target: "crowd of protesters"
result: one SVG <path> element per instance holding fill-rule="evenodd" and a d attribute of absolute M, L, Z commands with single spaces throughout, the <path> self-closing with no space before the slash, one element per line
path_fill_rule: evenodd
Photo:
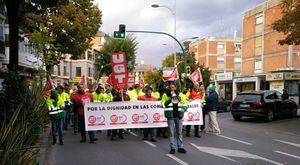
<path fill-rule="evenodd" d="M 218 103 L 218 95 L 216 92 L 216 88 L 214 85 L 210 85 L 207 89 L 201 84 L 195 83 L 192 89 L 184 88 L 181 93 L 176 87 L 175 82 L 166 82 L 157 90 L 153 89 L 151 85 L 147 85 L 143 88 L 138 84 L 134 85 L 134 87 L 122 91 L 116 91 L 109 84 L 103 85 L 100 84 L 95 87 L 90 84 L 85 89 L 83 84 L 77 84 L 72 90 L 69 85 L 70 84 L 59 85 L 54 89 L 51 92 L 50 98 L 47 99 L 47 105 L 49 109 L 49 115 L 51 119 L 52 127 L 53 144 L 57 143 L 56 137 L 58 136 L 60 145 L 64 145 L 63 136 L 63 130 L 69 129 L 72 122 L 72 124 L 74 135 L 80 132 L 81 136 L 80 144 L 87 141 L 86 135 L 84 115 L 84 105 L 89 102 L 113 102 L 134 100 L 151 101 L 161 101 L 165 110 L 165 117 L 167 118 L 168 128 L 152 128 L 138 129 L 143 131 L 143 140 L 149 140 L 153 142 L 157 141 L 156 136 L 169 137 L 170 145 L 170 153 L 174 154 L 176 150 L 181 153 L 185 153 L 187 152 L 183 147 L 182 131 L 185 129 L 187 137 L 191 136 L 191 126 L 189 125 L 183 128 L 182 123 L 182 119 L 187 108 L 188 101 L 193 100 L 201 100 L 203 116 L 203 125 L 194 125 L 194 136 L 200 138 L 199 130 L 204 131 L 205 129 L 205 115 L 208 114 L 208 124 L 207 133 L 219 135 L 221 133 L 218 124 L 216 114 L 216 107 Z M 107 136 L 109 136 L 111 140 L 116 140 L 117 135 L 120 139 L 124 139 L 123 133 L 128 130 L 118 129 L 107 130 Z M 95 131 L 87 131 L 90 143 L 94 143 L 98 140 L 95 135 Z"/>

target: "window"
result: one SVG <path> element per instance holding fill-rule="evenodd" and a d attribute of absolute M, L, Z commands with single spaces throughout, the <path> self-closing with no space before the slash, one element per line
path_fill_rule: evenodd
<path fill-rule="evenodd" d="M 260 58 L 259 60 L 255 60 L 255 73 L 261 73 L 262 69 L 262 62 Z"/>
<path fill-rule="evenodd" d="M 93 60 L 92 56 L 92 52 L 90 51 L 88 51 L 88 60 L 91 61 Z"/>
<path fill-rule="evenodd" d="M 285 84 L 288 94 L 291 96 L 295 96 L 299 95 L 298 84 L 298 82 L 296 81 L 286 81 L 286 86 Z"/>
<path fill-rule="evenodd" d="M 266 99 L 274 100 L 275 99 L 279 99 L 278 95 L 274 92 L 268 94 L 267 95 L 265 98 Z"/>
<path fill-rule="evenodd" d="M 242 59 L 241 61 L 241 57 L 234 57 L 234 62 L 237 63 L 241 63 Z"/>
<path fill-rule="evenodd" d="M 76 77 L 81 77 L 81 67 L 76 67 Z"/>
<path fill-rule="evenodd" d="M 242 48 L 242 45 L 238 43 L 236 43 L 234 44 L 235 50 L 235 52 L 240 52 Z"/>
<path fill-rule="evenodd" d="M 257 33 L 261 33 L 263 30 L 263 15 L 262 14 L 258 14 L 260 15 L 256 16 L 256 21 L 255 32 Z"/>
<path fill-rule="evenodd" d="M 50 69 L 51 74 L 54 74 L 54 67 L 53 65 Z"/>
<path fill-rule="evenodd" d="M 256 16 L 256 25 L 262 24 L 263 22 L 263 16 L 264 15 L 260 14 Z"/>
<path fill-rule="evenodd" d="M 224 62 L 225 60 L 224 56 L 222 55 L 218 56 L 217 57 L 217 61 L 220 62 Z"/>
<path fill-rule="evenodd" d="M 88 71 L 88 76 L 91 77 L 91 68 L 89 66 Z"/>
<path fill-rule="evenodd" d="M 224 44 L 222 43 L 218 43 L 217 46 L 218 49 L 224 49 Z"/>
<path fill-rule="evenodd" d="M 225 54 L 225 44 L 222 42 L 218 42 L 217 45 L 217 54 Z"/>
<path fill-rule="evenodd" d="M 60 65 L 57 65 L 57 75 L 61 75 L 60 69 Z"/>
<path fill-rule="evenodd" d="M 63 75 L 66 76 L 67 76 L 67 68 L 68 67 L 64 66 L 63 71 Z"/>
<path fill-rule="evenodd" d="M 258 36 L 260 37 L 256 37 L 255 40 L 255 56 L 260 55 L 262 55 L 262 36 Z"/>

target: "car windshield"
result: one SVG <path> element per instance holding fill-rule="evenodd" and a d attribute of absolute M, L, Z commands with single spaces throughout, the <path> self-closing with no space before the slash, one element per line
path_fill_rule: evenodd
<path fill-rule="evenodd" d="M 238 94 L 235 100 L 235 101 L 244 102 L 256 102 L 261 100 L 261 95 L 253 94 L 240 94 L 239 96 Z"/>

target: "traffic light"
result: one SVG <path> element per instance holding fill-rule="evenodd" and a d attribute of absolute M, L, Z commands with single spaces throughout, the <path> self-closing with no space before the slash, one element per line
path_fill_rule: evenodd
<path fill-rule="evenodd" d="M 188 66 L 186 68 L 186 73 L 189 74 L 191 73 L 191 68 L 192 67 Z"/>
<path fill-rule="evenodd" d="M 114 31 L 114 38 L 125 38 L 126 26 L 127 25 L 121 24 L 119 26 L 119 31 Z"/>

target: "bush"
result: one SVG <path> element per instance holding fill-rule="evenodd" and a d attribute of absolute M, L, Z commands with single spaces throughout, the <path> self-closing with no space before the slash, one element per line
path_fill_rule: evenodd
<path fill-rule="evenodd" d="M 45 88 L 43 84 L 37 81 L 33 81 L 31 84 L 27 82 L 21 77 L 16 74 L 11 74 L 5 79 L 4 89 L 0 95 L 0 130 L 0 164 L 34 164 L 36 159 L 36 155 L 39 147 L 35 146 L 40 135 L 43 131 L 44 127 L 48 121 L 48 115 L 45 109 L 45 101 L 43 97 Z"/>

